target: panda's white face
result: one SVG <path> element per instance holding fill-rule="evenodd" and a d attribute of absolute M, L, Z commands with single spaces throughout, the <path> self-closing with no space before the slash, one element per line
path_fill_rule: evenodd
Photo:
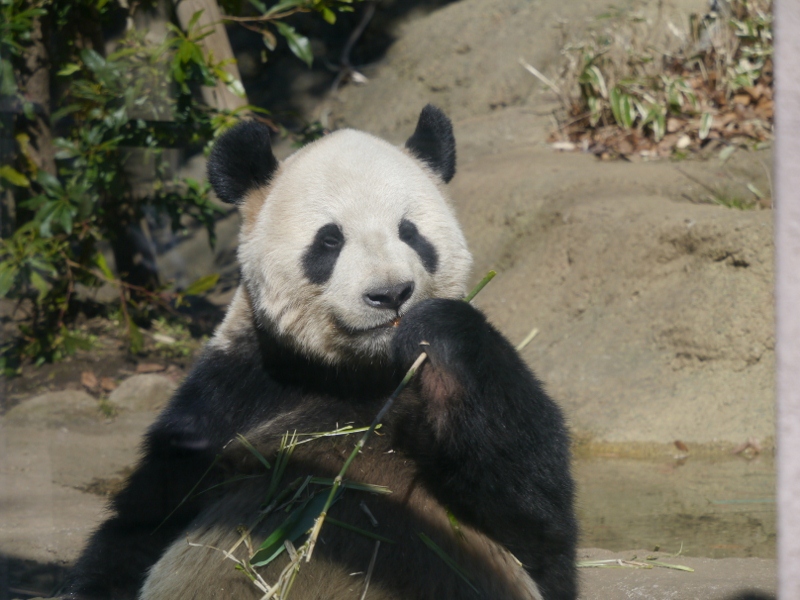
<path fill-rule="evenodd" d="M 435 297 L 457 298 L 463 296 L 471 262 L 465 239 L 443 192 L 443 185 L 436 175 L 407 152 L 368 134 L 344 129 L 310 144 L 285 161 L 278 169 L 269 186 L 250 192 L 243 209 L 251 222 L 245 224 L 240 241 L 239 256 L 243 274 L 258 319 L 300 351 L 333 364 L 343 361 L 383 361 L 387 356 L 394 322 L 419 300 Z"/>

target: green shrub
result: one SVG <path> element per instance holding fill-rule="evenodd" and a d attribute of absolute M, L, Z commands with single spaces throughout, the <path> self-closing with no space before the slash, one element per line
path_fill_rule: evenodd
<path fill-rule="evenodd" d="M 130 227 L 138 225 L 146 212 L 168 216 L 174 231 L 189 220 L 206 227 L 214 244 L 214 222 L 222 210 L 209 199 L 209 184 L 171 175 L 164 153 L 169 147 L 207 152 L 213 139 L 241 118 L 267 112 L 250 105 L 231 111 L 213 109 L 198 101 L 200 87 L 222 84 L 241 97 L 245 90 L 200 43 L 209 32 L 196 26 L 201 13 L 196 13 L 184 32 L 173 24 L 161 44 L 148 43 L 143 34 L 129 28 L 110 55 L 104 57 L 80 30 L 87 25 L 87 14 L 102 20 L 110 11 L 123 9 L 105 0 L 0 0 L 0 93 L 23 109 L 12 119 L 0 123 L 4 136 L 15 140 L 15 161 L 0 166 L 0 193 L 13 226 L 6 226 L 0 249 L 0 298 L 12 299 L 28 310 L 28 317 L 20 323 L 17 337 L 3 341 L 0 368 L 7 374 L 15 373 L 26 358 L 38 363 L 60 359 L 86 341 L 69 327 L 77 309 L 76 287 L 96 288 L 108 282 L 118 288 L 121 308 L 133 352 L 141 348 L 141 335 L 135 322 L 147 322 L 154 307 L 172 308 L 186 295 L 204 293 L 217 282 L 215 275 L 203 278 L 179 294 L 152 281 L 134 282 L 123 273 L 115 277 L 101 252 L 102 242 L 120 242 Z M 36 106 L 27 100 L 16 79 L 28 54 L 36 50 L 36 31 L 46 23 L 60 35 L 64 51 L 52 59 L 51 69 L 57 74 L 58 108 L 50 117 L 50 129 L 55 132 L 55 173 L 41 167 L 36 155 Z M 263 33 L 266 45 L 274 47 L 275 31 L 286 39 L 292 52 L 310 64 L 310 41 L 280 20 L 296 12 L 317 11 L 328 23 L 336 19 L 333 10 L 351 10 L 352 0 L 285 0 L 270 7 L 251 0 L 248 16 L 234 18 Z M 147 194 L 135 193 L 128 170 L 132 148 L 140 148 L 154 172 L 152 187 Z M 244 11 L 241 1 L 221 3 L 230 12 Z"/>

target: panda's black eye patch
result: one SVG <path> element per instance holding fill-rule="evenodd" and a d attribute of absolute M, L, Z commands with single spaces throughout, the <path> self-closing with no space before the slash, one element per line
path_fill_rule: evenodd
<path fill-rule="evenodd" d="M 345 242 L 344 236 L 339 226 L 333 223 L 329 223 L 318 230 L 313 240 L 304 253 L 302 259 L 302 265 L 305 276 L 314 284 L 323 284 L 330 279 L 340 252 Z"/>
<path fill-rule="evenodd" d="M 414 250 L 419 256 L 426 270 L 431 274 L 436 272 L 438 265 L 438 254 L 433 244 L 419 232 L 415 224 L 407 219 L 402 219 L 399 226 L 399 235 L 400 239 Z"/>

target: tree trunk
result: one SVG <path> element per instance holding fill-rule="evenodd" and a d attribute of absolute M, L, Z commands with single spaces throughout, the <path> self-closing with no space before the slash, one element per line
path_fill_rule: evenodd
<path fill-rule="evenodd" d="M 199 43 L 214 55 L 216 61 L 231 60 L 223 68 L 241 83 L 241 76 L 233 54 L 229 39 L 223 23 L 221 14 L 216 0 L 180 0 L 176 7 L 176 13 L 181 27 L 185 30 L 196 11 L 203 11 L 195 27 L 204 29 L 213 24 L 213 32 Z M 202 87 L 203 98 L 208 105 L 219 110 L 233 110 L 247 104 L 247 99 L 238 96 L 231 92 L 224 83 L 219 82 L 215 88 Z"/>
<path fill-rule="evenodd" d="M 29 137 L 28 156 L 36 167 L 52 175 L 56 175 L 53 140 L 50 124 L 50 75 L 51 65 L 48 50 L 45 41 L 45 35 L 49 22 L 43 21 L 43 17 L 39 17 L 34 20 L 31 35 L 31 41 L 24 58 L 24 63 L 20 65 L 18 85 L 25 100 L 32 103 L 34 107 L 34 119 L 26 121 L 22 128 Z"/>

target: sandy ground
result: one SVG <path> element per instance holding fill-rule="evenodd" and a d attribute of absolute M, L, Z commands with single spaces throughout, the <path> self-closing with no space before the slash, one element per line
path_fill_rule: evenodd
<path fill-rule="evenodd" d="M 84 410 L 92 399 L 82 392 L 60 392 L 62 404 L 73 408 L 45 413 L 33 403 L 22 403 L 3 417 L 0 426 L 0 507 L 0 598 L 24 598 L 55 593 L 69 567 L 79 555 L 82 545 L 103 517 L 107 497 L 101 493 L 115 488 L 135 461 L 140 437 L 157 412 L 123 407 L 112 420 Z M 710 513 L 703 498 L 683 490 L 707 472 L 661 465 L 655 470 L 649 462 L 619 462 L 595 458 L 589 461 L 578 461 L 576 473 L 580 489 L 581 515 L 586 536 L 632 529 L 626 540 L 668 539 L 670 527 L 682 527 L 677 539 L 690 539 L 696 529 L 706 529 L 712 544 L 724 549 L 743 542 L 748 525 Z M 775 559 L 751 558 L 706 558 L 695 556 L 674 556 L 675 552 L 656 552 L 652 549 L 620 552 L 591 549 L 580 550 L 580 562 L 617 559 L 627 562 L 580 569 L 582 600 L 674 599 L 731 600 L 746 589 L 775 594 Z M 774 528 L 771 534 L 763 531 L 755 546 L 744 549 L 746 556 L 769 554 L 774 543 Z M 730 471 L 712 471 L 725 482 L 730 497 L 738 488 Z M 653 558 L 663 563 L 691 568 L 692 572 L 655 565 Z M 747 522 L 759 518 L 758 513 L 738 515 Z M 740 474 L 747 478 L 758 474 L 758 466 Z M 150 394 L 156 402 L 166 398 L 168 393 Z M 48 424 L 31 424 L 31 414 Z"/>
<path fill-rule="evenodd" d="M 400 38 L 380 64 L 366 69 L 369 85 L 347 87 L 317 109 L 334 124 L 362 128 L 401 143 L 410 134 L 421 106 L 431 101 L 452 115 L 458 146 L 458 174 L 449 188 L 475 257 L 475 281 L 492 267 L 500 274 L 477 301 L 512 342 L 522 340 L 534 326 L 540 332 L 522 353 L 567 414 L 582 452 L 601 462 L 577 464 L 580 495 L 588 530 L 639 518 L 654 530 L 632 539 L 658 540 L 663 523 L 635 507 L 654 502 L 683 521 L 681 532 L 709 527 L 712 502 L 765 502 L 767 512 L 736 514 L 736 521 L 714 521 L 720 547 L 741 542 L 740 528 L 756 520 L 757 537 L 730 556 L 774 556 L 774 521 L 771 465 L 709 467 L 711 475 L 681 470 L 688 456 L 701 456 L 724 456 L 750 438 L 768 458 L 772 451 L 774 346 L 772 299 L 772 213 L 768 210 L 739 211 L 708 203 L 708 188 L 745 195 L 747 182 L 769 190 L 770 152 L 737 151 L 725 166 L 717 160 L 647 163 L 601 162 L 587 155 L 556 153 L 544 143 L 556 105 L 552 96 L 516 63 L 519 56 L 552 76 L 565 30 L 579 29 L 606 6 L 593 0 L 463 0 L 403 25 Z M 64 414 L 43 415 L 40 408 L 24 403 L 0 419 L 0 600 L 52 592 L 93 528 L 102 518 L 105 498 L 96 492 L 112 489 L 136 459 L 138 440 L 155 413 L 147 407 L 125 405 L 112 420 L 101 416 L 75 390 Z M 747 588 L 775 593 L 775 561 L 768 558 L 702 558 L 727 554 L 706 551 L 663 560 L 694 567 L 693 573 L 662 568 L 595 568 L 582 570 L 583 599 L 729 598 Z M 214 270 L 235 281 L 233 254 L 238 217 L 234 214 L 220 224 L 217 252 L 209 251 L 201 234 L 160 259 L 164 271 L 189 280 Z M 705 2 L 666 3 L 669 18 L 682 19 Z M 653 468 L 613 461 L 644 456 L 662 461 Z M 666 504 L 663 491 L 703 489 L 689 499 L 679 492 Z M 622 473 L 638 483 L 624 493 L 617 490 Z M 586 550 L 581 560 L 611 558 L 607 551 Z M 612 557 L 646 559 L 646 551 L 625 551 Z M 701 487 L 715 474 L 721 483 L 710 492 Z M 628 495 L 627 506 L 614 501 L 620 493 Z M 231 290 L 216 296 L 223 302 Z"/>

